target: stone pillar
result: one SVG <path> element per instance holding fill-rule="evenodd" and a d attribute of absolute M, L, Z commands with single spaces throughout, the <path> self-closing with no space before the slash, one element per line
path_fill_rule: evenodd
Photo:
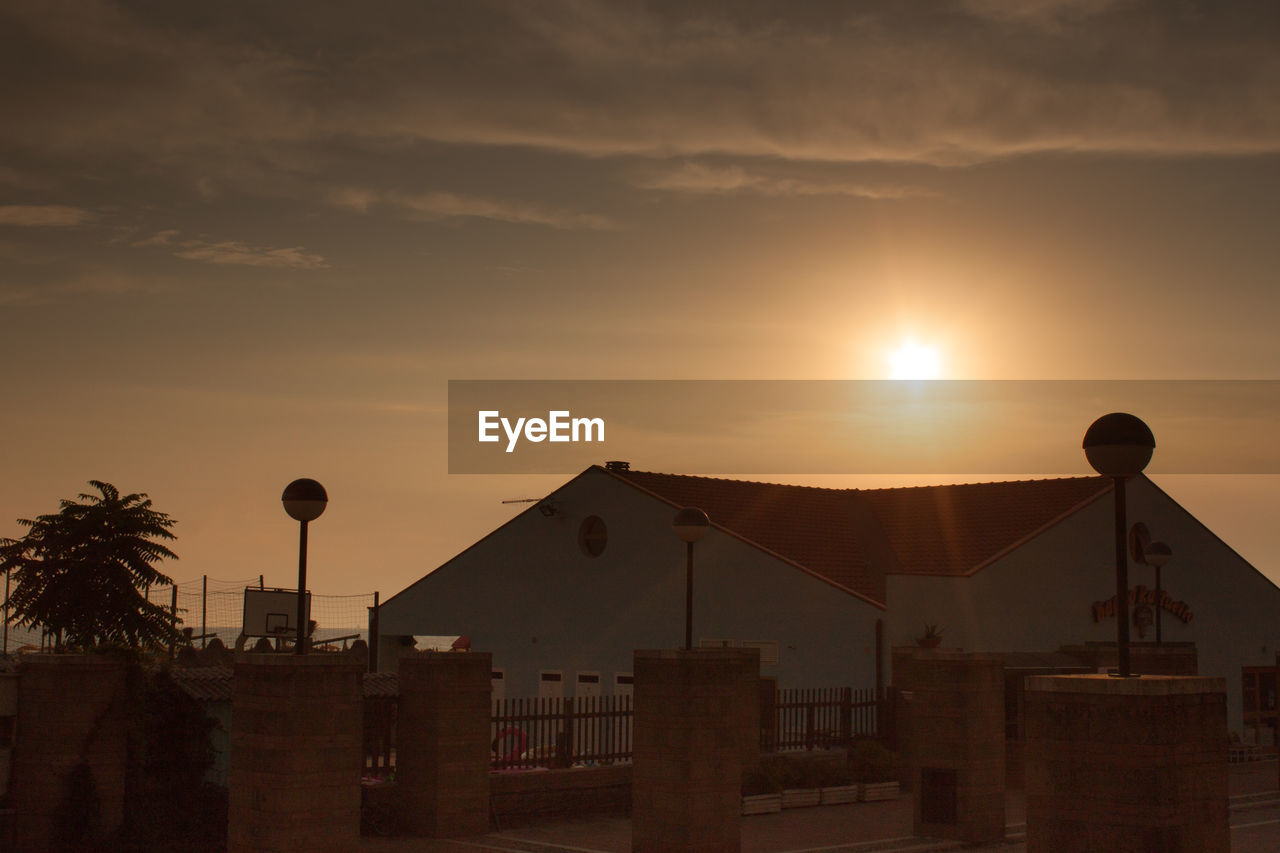
<path fill-rule="evenodd" d="M 1030 676 L 1026 680 L 1026 739 L 1027 851 L 1096 851 L 1146 853 L 1165 851 L 1225 851 L 1230 849 L 1225 681 L 1221 678 L 1162 676 L 1145 676 L 1123 679 L 1101 675 Z"/>
<path fill-rule="evenodd" d="M 759 734 L 758 649 L 699 649 L 634 652 L 635 704 L 633 771 L 632 847 L 635 853 L 697 851 L 705 853 L 737 853 L 741 848 L 741 783 L 743 768 L 757 759 Z"/>
<path fill-rule="evenodd" d="M 319 853 L 349 853 L 356 850 L 360 839 L 362 740 L 362 666 L 338 655 L 283 655 L 241 654 L 236 657 L 233 683 L 228 853 L 296 853 L 303 850 Z"/>
<path fill-rule="evenodd" d="M 958 839 L 977 844 L 1003 840 L 1005 828 L 1005 723 L 1003 668 L 999 657 L 948 650 L 917 649 L 895 661 L 895 683 L 906 696 L 908 710 L 907 733 L 914 806 L 913 828 L 916 835 Z"/>
<path fill-rule="evenodd" d="M 486 834 L 489 829 L 490 799 L 489 779 L 492 659 L 490 653 L 464 652 L 424 652 L 399 659 L 399 707 L 397 725 L 397 787 L 400 800 L 400 824 L 411 834 L 443 838 Z"/>
<path fill-rule="evenodd" d="M 10 805 L 15 811 L 14 849 L 36 853 L 50 849 L 55 836 L 56 823 L 67 820 L 69 785 L 73 772 L 83 763 L 88 766 L 93 792 L 100 806 L 98 815 L 79 815 L 104 838 L 119 828 L 123 821 L 124 797 L 127 755 L 127 729 L 126 662 L 105 655 L 43 654 L 22 656 L 19 666 L 18 709 L 10 788 Z"/>

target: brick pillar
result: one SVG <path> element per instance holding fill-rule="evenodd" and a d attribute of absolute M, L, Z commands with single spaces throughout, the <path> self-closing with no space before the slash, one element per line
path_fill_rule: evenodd
<path fill-rule="evenodd" d="M 636 651 L 634 655 L 635 703 L 633 770 L 632 848 L 635 853 L 697 851 L 704 853 L 737 853 L 741 848 L 741 771 L 758 756 L 759 722 L 758 651 L 753 649 L 697 649 L 672 651 Z"/>
<path fill-rule="evenodd" d="M 241 654 L 236 657 L 233 683 L 228 853 L 297 853 L 302 850 L 318 853 L 349 853 L 356 850 L 360 839 L 362 740 L 362 667 L 342 656 Z"/>
<path fill-rule="evenodd" d="M 1225 681 L 1216 677 L 1145 676 L 1123 679 L 1099 675 L 1030 676 L 1026 681 L 1026 742 L 1027 850 L 1134 853 L 1225 851 L 1230 849 Z"/>
<path fill-rule="evenodd" d="M 400 823 L 412 834 L 441 838 L 486 834 L 489 830 L 490 796 L 489 780 L 492 659 L 490 653 L 464 652 L 422 652 L 399 660 L 399 706 L 397 726 L 397 787 L 400 800 Z"/>
<path fill-rule="evenodd" d="M 10 785 L 10 804 L 15 810 L 14 849 L 36 853 L 50 849 L 59 815 L 67 802 L 69 777 L 79 764 L 87 763 L 101 810 L 95 819 L 102 837 L 110 834 L 122 826 L 127 754 L 127 731 L 126 662 L 101 655 L 23 655 L 19 668 L 17 730 Z"/>
<path fill-rule="evenodd" d="M 895 663 L 895 681 L 907 697 L 910 770 L 914 800 L 914 832 L 918 835 L 958 839 L 977 844 L 1003 840 L 1005 828 L 1005 740 L 1003 667 L 998 657 L 947 650 L 916 649 Z"/>

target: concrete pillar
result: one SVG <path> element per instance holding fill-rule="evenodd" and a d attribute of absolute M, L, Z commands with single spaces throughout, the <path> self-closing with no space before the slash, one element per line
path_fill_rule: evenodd
<path fill-rule="evenodd" d="M 15 811 L 14 849 L 36 853 L 50 849 L 56 830 L 55 823 L 67 817 L 60 814 L 68 800 L 68 780 L 79 764 L 87 763 L 100 809 L 96 816 L 81 815 L 105 837 L 122 826 L 127 755 L 127 729 L 126 662 L 105 655 L 43 654 L 22 656 L 19 666 L 19 685 L 15 743 L 10 788 L 10 805 Z"/>
<path fill-rule="evenodd" d="M 399 706 L 397 726 L 397 788 L 400 801 L 400 824 L 411 834 L 441 838 L 481 835 L 489 832 L 490 794 L 489 780 L 492 656 L 486 652 L 422 652 L 399 660 Z"/>
<path fill-rule="evenodd" d="M 319 853 L 350 853 L 356 850 L 360 839 L 362 740 L 362 666 L 338 655 L 285 655 L 241 654 L 236 657 L 233 683 L 228 853 L 296 853 L 303 850 Z"/>
<path fill-rule="evenodd" d="M 914 649 L 895 664 L 895 683 L 906 696 L 911 785 L 914 799 L 913 831 L 918 835 L 958 839 L 975 844 L 1002 840 L 1005 832 L 1005 745 L 1003 668 L 999 657 L 945 650 Z"/>
<path fill-rule="evenodd" d="M 1224 851 L 1230 849 L 1225 681 L 1217 677 L 1145 676 L 1123 679 L 1099 675 L 1030 676 L 1025 682 L 1026 738 L 1027 851 L 1131 851 L 1137 853 Z"/>
<path fill-rule="evenodd" d="M 741 848 L 741 782 L 743 768 L 757 759 L 759 734 L 759 654 L 755 649 L 699 649 L 634 652 L 635 704 L 633 771 L 632 847 L 636 853 L 698 851 L 705 853 L 738 853 Z"/>

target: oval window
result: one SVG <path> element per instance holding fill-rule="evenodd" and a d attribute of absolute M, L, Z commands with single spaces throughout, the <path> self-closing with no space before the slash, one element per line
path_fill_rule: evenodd
<path fill-rule="evenodd" d="M 607 527 L 601 518 L 597 516 L 590 516 L 581 523 L 579 531 L 579 545 L 584 554 L 593 557 L 599 556 L 604 550 L 607 542 Z"/>

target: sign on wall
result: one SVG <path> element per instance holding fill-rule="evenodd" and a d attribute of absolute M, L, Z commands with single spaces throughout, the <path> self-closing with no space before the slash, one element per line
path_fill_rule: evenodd
<path fill-rule="evenodd" d="M 1131 611 L 1144 606 L 1148 608 L 1159 607 L 1185 624 L 1193 621 L 1194 614 L 1186 602 L 1173 599 L 1166 591 L 1162 590 L 1157 601 L 1156 590 L 1140 585 L 1129 590 L 1129 603 Z M 1093 622 L 1099 622 L 1106 618 L 1115 618 L 1117 597 L 1113 596 L 1107 600 L 1094 602 L 1091 608 Z"/>

